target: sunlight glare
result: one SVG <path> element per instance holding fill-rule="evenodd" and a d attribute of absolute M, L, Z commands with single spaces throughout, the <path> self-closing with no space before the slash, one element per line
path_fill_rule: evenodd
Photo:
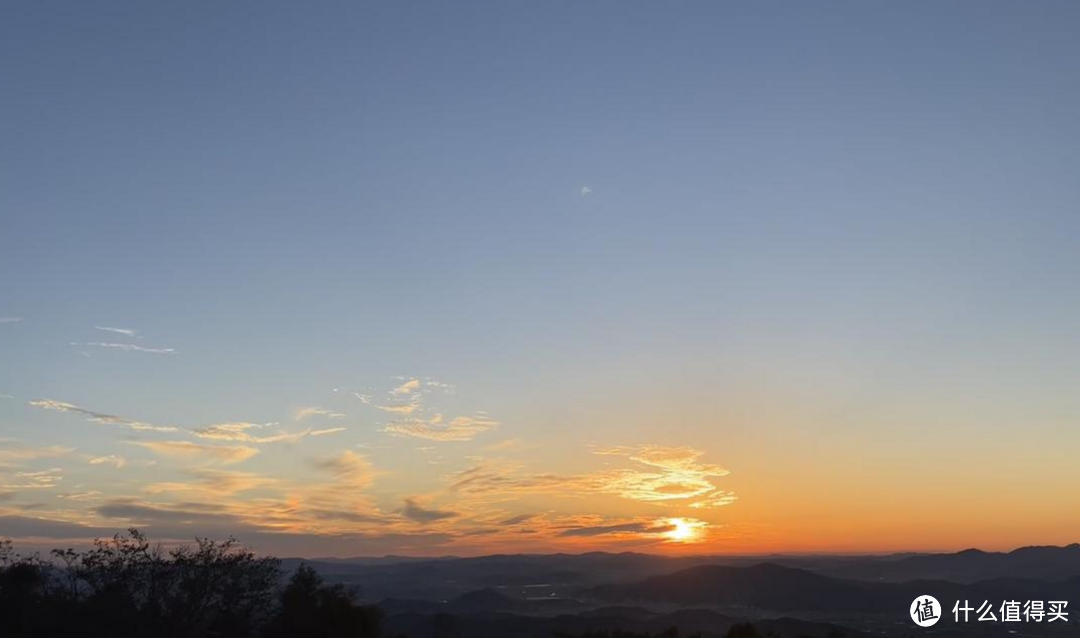
<path fill-rule="evenodd" d="M 698 539 L 700 532 L 700 528 L 705 525 L 700 521 L 692 520 L 681 518 L 673 518 L 668 520 L 668 524 L 673 527 L 664 534 L 671 542 L 686 543 L 693 542 Z"/>

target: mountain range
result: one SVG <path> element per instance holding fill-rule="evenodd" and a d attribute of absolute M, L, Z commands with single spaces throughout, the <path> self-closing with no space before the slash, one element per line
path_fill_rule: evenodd
<path fill-rule="evenodd" d="M 977 607 L 984 601 L 1066 600 L 1080 592 L 1080 544 L 1061 547 L 1027 547 L 1008 552 L 963 551 L 952 553 L 869 556 L 713 556 L 668 557 L 636 553 L 532 554 L 420 559 L 399 557 L 283 561 L 288 570 L 306 561 L 331 581 L 356 587 L 362 598 L 382 608 L 392 631 L 419 638 L 427 636 L 550 636 L 556 631 L 571 634 L 616 630 L 657 633 L 674 626 L 685 634 L 700 632 L 705 638 L 721 636 L 735 623 L 751 621 L 761 632 L 783 638 L 825 638 L 911 635 L 912 625 L 906 614 L 913 598 L 928 594 L 938 598 L 948 619 L 933 630 L 937 636 L 1010 637 L 1010 624 L 952 623 L 952 603 L 965 600 Z M 1026 635 L 1056 638 L 1075 624 L 1024 625 Z"/>

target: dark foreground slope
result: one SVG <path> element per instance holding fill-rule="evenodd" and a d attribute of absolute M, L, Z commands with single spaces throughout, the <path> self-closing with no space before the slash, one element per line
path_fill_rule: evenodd
<path fill-rule="evenodd" d="M 549 617 L 532 617 L 510 614 L 475 614 L 465 615 L 408 613 L 389 616 L 386 622 L 389 632 L 416 638 L 437 638 L 448 636 L 475 638 L 548 638 L 559 635 L 587 635 L 591 633 L 624 632 L 654 636 L 675 628 L 682 637 L 697 634 L 704 638 L 722 638 L 737 621 L 726 615 L 706 610 L 689 609 L 666 613 L 655 613 L 642 609 L 615 608 L 601 609 L 590 613 Z M 780 618 L 753 622 L 760 634 L 783 638 L 868 638 L 866 634 L 833 624 L 807 621 L 793 618 Z"/>

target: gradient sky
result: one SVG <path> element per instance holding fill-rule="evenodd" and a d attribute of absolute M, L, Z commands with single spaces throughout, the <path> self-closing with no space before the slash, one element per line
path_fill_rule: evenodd
<path fill-rule="evenodd" d="M 0 535 L 52 547 L 136 524 L 158 539 L 234 534 L 260 550 L 303 555 L 450 554 L 598 549 L 696 553 L 988 548 L 1078 541 L 1080 474 L 1080 5 L 1074 2 L 689 2 L 95 3 L 38 1 L 8 4 L 0 30 Z"/>

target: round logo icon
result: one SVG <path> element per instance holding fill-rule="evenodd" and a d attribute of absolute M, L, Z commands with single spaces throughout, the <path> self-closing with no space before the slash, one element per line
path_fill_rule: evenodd
<path fill-rule="evenodd" d="M 941 606 L 938 600 L 932 596 L 926 595 L 921 595 L 914 600 L 910 608 L 910 615 L 913 622 L 920 627 L 929 627 L 937 623 L 941 616 Z"/>

